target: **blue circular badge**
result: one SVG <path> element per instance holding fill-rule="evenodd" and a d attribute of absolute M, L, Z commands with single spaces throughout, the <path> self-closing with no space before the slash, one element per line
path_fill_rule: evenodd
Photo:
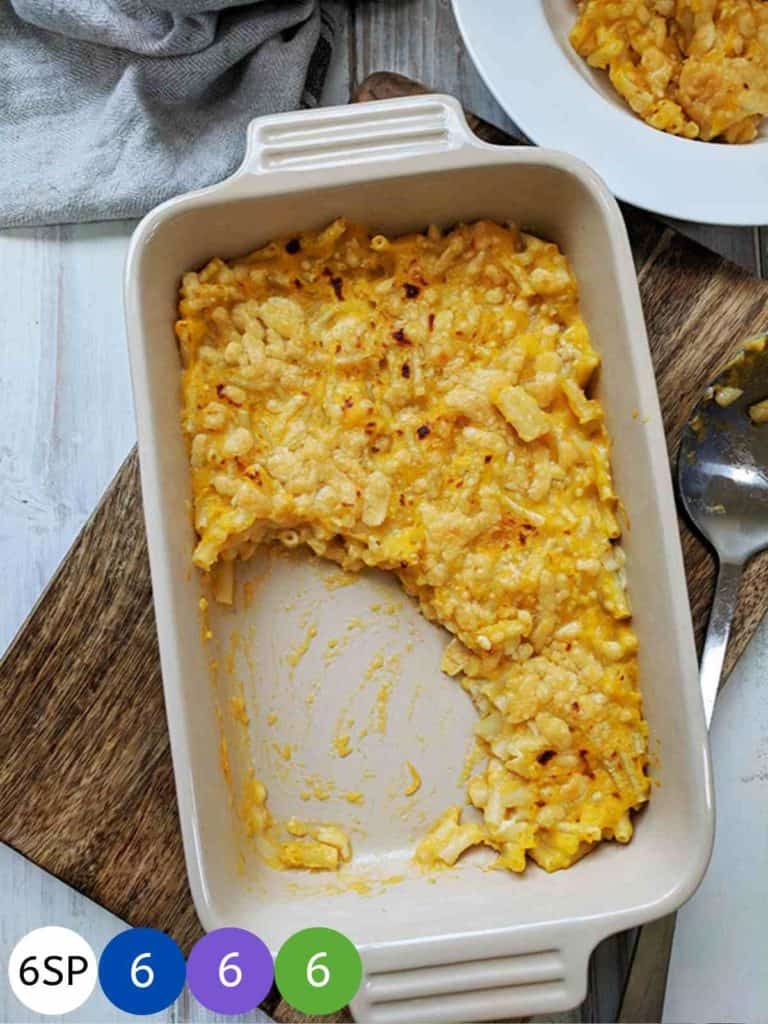
<path fill-rule="evenodd" d="M 135 928 L 120 933 L 111 940 L 101 955 L 98 967 L 99 982 L 105 994 L 112 1004 L 122 1011 L 137 1015 L 146 1015 L 160 1012 L 174 1003 L 184 987 L 186 972 L 184 956 L 175 941 L 164 933 L 152 928 Z"/>

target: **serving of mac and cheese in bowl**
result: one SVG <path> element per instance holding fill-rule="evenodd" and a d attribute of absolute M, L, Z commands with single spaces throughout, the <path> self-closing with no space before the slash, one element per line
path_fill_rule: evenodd
<path fill-rule="evenodd" d="M 636 114 L 652 127 L 686 138 L 737 144 L 754 143 L 768 112 L 768 6 L 760 0 L 578 0 L 578 16 L 569 38 L 575 50 L 592 66 L 606 71 L 612 85 Z"/>
<path fill-rule="evenodd" d="M 460 28 L 480 73 L 510 117 L 534 143 L 570 151 L 594 167 L 618 197 L 646 210 L 710 224 L 755 225 L 768 221 L 768 199 L 764 179 L 768 134 L 768 8 L 763 0 L 521 0 L 517 2 L 452 0 Z"/>

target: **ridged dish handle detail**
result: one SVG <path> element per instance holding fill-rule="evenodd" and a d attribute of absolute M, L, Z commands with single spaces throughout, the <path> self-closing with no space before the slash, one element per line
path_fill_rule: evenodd
<path fill-rule="evenodd" d="M 410 157 L 459 148 L 472 142 L 473 137 L 460 106 L 451 96 L 425 95 L 263 117 L 249 123 L 246 156 L 238 174 L 258 174 L 364 164 L 379 160 Z"/>
<path fill-rule="evenodd" d="M 362 987 L 352 1005 L 355 1019 L 370 1024 L 401 1024 L 487 1020 L 496 1021 L 571 1008 L 585 998 L 588 960 L 594 943 L 585 935 L 573 936 L 575 940 L 563 948 L 522 944 L 520 951 L 501 956 L 491 953 L 495 943 L 487 936 L 461 941 L 464 957 L 456 956 L 452 939 L 436 942 L 433 949 L 417 946 L 414 950 L 414 961 L 405 967 L 388 963 L 387 950 L 371 951 L 365 958 L 366 972 Z M 482 948 L 487 942 L 489 947 L 485 956 Z M 402 965 L 402 950 L 397 959 Z"/>

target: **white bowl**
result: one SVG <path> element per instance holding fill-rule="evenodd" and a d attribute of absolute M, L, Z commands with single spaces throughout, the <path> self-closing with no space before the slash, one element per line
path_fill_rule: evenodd
<path fill-rule="evenodd" d="M 144 504 L 166 704 L 191 893 L 204 928 L 240 925 L 260 934 L 274 951 L 293 932 L 310 924 L 336 927 L 358 943 L 366 979 L 352 1007 L 359 1019 L 371 1022 L 492 1020 L 567 1009 L 584 998 L 589 953 L 604 936 L 674 910 L 694 891 L 708 863 L 713 827 L 712 795 L 696 659 L 664 436 L 632 259 L 618 204 L 592 171 L 573 157 L 544 150 L 490 147 L 472 136 L 454 99 L 432 96 L 263 118 L 250 125 L 245 163 L 234 176 L 219 185 L 166 202 L 143 219 L 131 243 L 126 276 L 126 312 L 137 418 Z M 251 607 L 211 610 L 211 643 L 201 643 L 198 604 L 201 586 L 189 563 L 194 540 L 189 513 L 188 457 L 179 427 L 180 373 L 172 327 L 180 275 L 215 254 L 230 258 L 285 233 L 318 228 L 341 214 L 389 234 L 484 217 L 511 219 L 558 242 L 573 262 L 581 287 L 584 314 L 603 359 L 601 395 L 615 442 L 614 475 L 633 526 L 626 536 L 627 570 L 640 645 L 642 684 L 660 781 L 628 847 L 607 843 L 569 870 L 549 875 L 531 865 L 523 877 L 480 870 L 481 852 L 431 880 L 411 866 L 412 850 L 428 823 L 464 794 L 459 778 L 475 715 L 463 690 L 440 674 L 439 657 L 446 636 L 406 601 L 400 615 L 368 615 L 368 605 L 398 596 L 397 586 L 374 575 L 329 593 L 320 577 L 328 572 L 306 558 L 257 558 L 242 567 L 247 578 L 269 569 Z M 227 648 L 233 629 L 252 637 L 256 695 L 250 694 L 251 734 L 242 749 L 230 735 L 230 760 L 236 773 L 252 758 L 277 813 L 336 819 L 352 828 L 356 856 L 340 881 L 361 872 L 375 881 L 370 892 L 334 891 L 335 877 L 272 870 L 249 852 L 232 811 L 219 762 L 216 706 L 227 694 L 211 686 L 207 661 L 216 647 Z M 387 735 L 371 732 L 364 749 L 369 760 L 332 758 L 329 743 L 341 709 L 354 700 L 372 655 L 380 645 L 403 652 L 402 674 L 391 695 Z M 270 749 L 276 739 L 293 743 L 307 771 L 334 777 L 338 790 L 365 789 L 366 804 L 300 802 L 301 780 Z M 342 633 L 351 615 L 368 619 L 330 668 L 321 654 L 328 638 Z M 284 655 L 307 631 L 303 613 L 317 619 L 318 635 L 292 674 Z M 403 798 L 405 759 L 415 761 L 425 784 L 410 800 Z M 302 698 L 317 679 L 320 691 L 310 708 Z M 277 734 L 266 729 L 269 710 L 278 712 Z M 250 672 L 241 649 L 234 674 Z M 400 884 L 378 884 L 392 875 L 404 875 Z M 239 853 L 246 854 L 246 871 L 238 871 Z M 365 764 L 375 773 L 360 785 Z"/>
<path fill-rule="evenodd" d="M 576 0 L 452 0 L 462 37 L 483 79 L 507 113 L 534 143 L 567 151 L 587 162 L 602 176 L 616 196 L 635 205 L 666 216 L 712 224 L 757 225 L 768 224 L 768 122 L 764 120 L 758 140 L 741 146 L 685 140 L 652 128 L 635 115 L 611 85 L 605 72 L 593 69 L 572 49 L 567 37 L 576 19 Z"/>

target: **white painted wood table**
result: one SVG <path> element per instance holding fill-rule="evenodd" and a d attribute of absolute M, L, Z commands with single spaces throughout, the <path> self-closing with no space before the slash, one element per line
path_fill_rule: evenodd
<path fill-rule="evenodd" d="M 123 260 L 133 223 L 111 223 L 0 232 L 0 273 L 4 294 L 0 307 L 0 568 L 3 583 L 0 607 L 0 651 L 6 648 L 135 440 L 122 314 L 121 284 Z M 741 835 L 721 835 L 712 872 L 702 893 L 682 914 L 668 1002 L 671 1021 L 732 1020 L 760 1024 L 755 999 L 768 1000 L 764 969 L 747 950 L 759 921 L 750 909 L 753 882 L 766 860 L 768 805 L 768 692 L 760 674 L 768 651 L 768 632 L 765 625 L 736 672 L 714 734 L 719 786 L 734 800 L 734 811 L 721 810 L 721 826 L 735 821 Z M 345 5 L 338 0 L 326 3 L 340 24 L 340 36 L 324 102 L 346 102 L 351 86 L 374 70 L 397 70 L 458 96 L 469 109 L 503 126 L 508 123 L 475 72 L 457 34 L 446 0 L 360 0 Z M 5 984 L 5 962 L 18 937 L 40 924 L 67 924 L 83 934 L 98 952 L 124 924 L 6 848 L 0 848 L 0 952 L 3 958 L 0 991 L 0 1021 L 7 1023 L 41 1020 L 18 1004 Z M 614 1011 L 627 948 L 619 941 L 605 945 L 593 963 L 598 1001 L 563 1020 L 608 1020 Z M 683 224 L 682 229 L 755 272 L 768 254 L 767 240 L 755 229 L 712 229 Z M 75 1016 L 81 1022 L 127 1019 L 97 993 Z M 214 1018 L 185 995 L 174 1008 L 151 1020 L 206 1021 Z M 722 929 L 711 916 L 716 905 L 726 918 L 736 900 L 734 930 Z M 738 882 L 724 903 L 732 863 L 738 864 Z M 739 814 L 736 801 L 749 803 L 750 815 Z M 731 954 L 720 961 L 726 942 Z M 699 995 L 690 1000 L 691 982 Z"/>

